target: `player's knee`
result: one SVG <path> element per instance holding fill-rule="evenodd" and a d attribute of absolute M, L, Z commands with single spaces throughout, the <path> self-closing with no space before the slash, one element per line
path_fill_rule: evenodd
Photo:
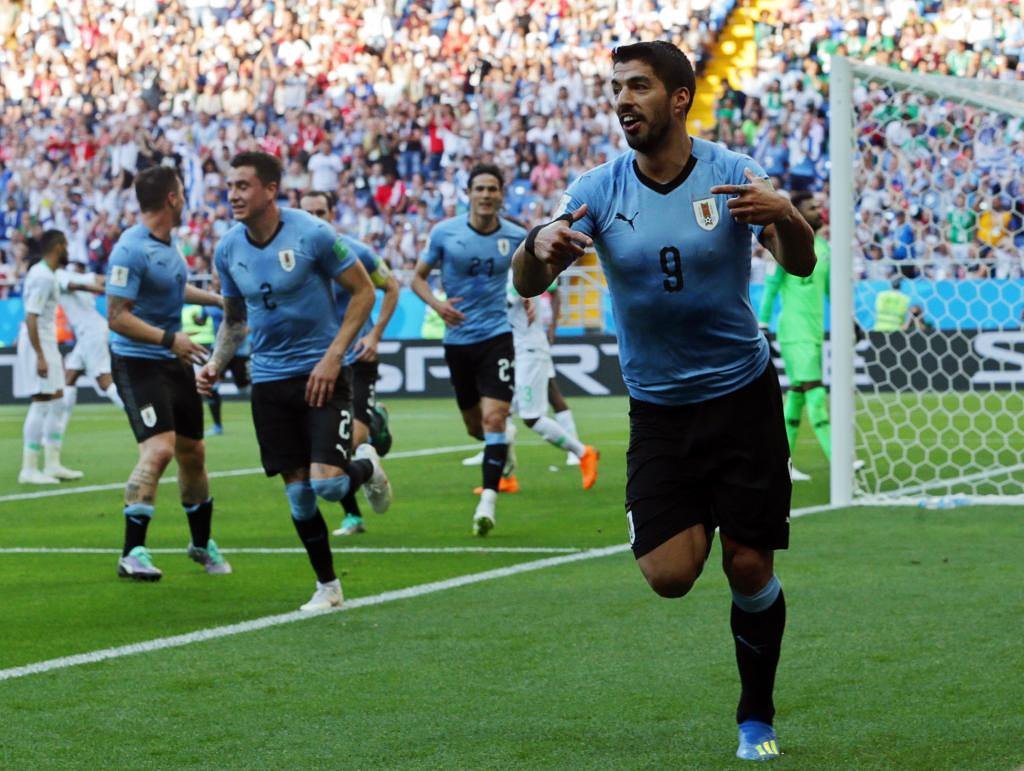
<path fill-rule="evenodd" d="M 663 566 L 657 565 L 653 566 L 640 566 L 650 587 L 655 593 L 664 598 L 680 598 L 689 593 L 700 574 L 701 567 L 667 565 Z"/>
<path fill-rule="evenodd" d="M 316 502 L 316 494 L 309 481 L 297 481 L 286 485 L 285 492 L 288 499 L 292 518 L 297 521 L 312 519 L 316 514 L 317 509 Z"/>
<path fill-rule="evenodd" d="M 507 415 L 498 411 L 487 414 L 483 416 L 483 433 L 497 433 L 504 432 L 505 428 Z"/>
<path fill-rule="evenodd" d="M 332 477 L 320 479 L 314 479 L 310 481 L 311 487 L 316 496 L 328 501 L 334 502 L 338 502 L 347 496 L 351 486 L 351 480 L 346 474 Z"/>
<path fill-rule="evenodd" d="M 808 415 L 813 425 L 821 425 L 829 422 L 828 409 L 828 398 L 827 391 L 822 385 L 807 392 L 807 397 Z"/>
<path fill-rule="evenodd" d="M 735 549 L 725 548 L 723 552 L 723 566 L 732 586 L 744 593 L 753 593 L 765 584 L 771 577 L 773 573 L 773 565 L 770 556 L 756 549 L 746 548 Z"/>
<path fill-rule="evenodd" d="M 140 459 L 142 463 L 154 468 L 159 472 L 163 471 L 174 457 L 174 447 L 169 443 L 161 443 L 148 446 L 143 449 Z"/>

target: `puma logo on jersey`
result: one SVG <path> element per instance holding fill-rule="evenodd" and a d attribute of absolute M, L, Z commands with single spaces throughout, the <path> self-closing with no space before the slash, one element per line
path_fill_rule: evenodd
<path fill-rule="evenodd" d="M 615 220 L 621 220 L 627 223 L 635 233 L 635 227 L 634 222 L 640 212 L 636 211 L 632 217 L 627 217 L 621 213 L 615 213 Z"/>

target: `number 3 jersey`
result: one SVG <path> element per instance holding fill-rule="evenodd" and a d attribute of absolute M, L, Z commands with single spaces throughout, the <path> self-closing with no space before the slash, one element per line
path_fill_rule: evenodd
<path fill-rule="evenodd" d="M 726 204 L 731 196 L 710 194 L 712 186 L 724 184 L 750 184 L 743 172 L 748 168 L 761 177 L 766 173 L 751 159 L 695 137 L 690 161 L 675 180 L 662 184 L 645 177 L 638 168 L 632 150 L 584 174 L 570 186 L 559 207 L 559 213 L 588 204 L 588 212 L 573 228 L 592 236 L 605 274 L 618 330 L 619 357 L 624 380 L 631 397 L 656 404 L 675 405 L 704 401 L 738 390 L 761 374 L 770 355 L 749 300 L 752 236 L 760 237 L 763 227 L 744 225 L 733 219 Z"/>
<path fill-rule="evenodd" d="M 512 331 L 507 317 L 506 284 L 513 254 L 526 235 L 526 230 L 500 217 L 498 228 L 489 233 L 482 233 L 471 226 L 465 214 L 442 221 L 432 229 L 424 261 L 432 267 L 440 267 L 443 287 L 448 299 L 461 298 L 453 307 L 465 314 L 465 321 L 454 327 L 445 327 L 444 344 L 464 345 L 482 341 Z"/>
<path fill-rule="evenodd" d="M 339 329 L 332 285 L 336 277 L 356 262 L 344 242 L 328 224 L 300 210 L 281 208 L 279 228 L 269 242 L 261 246 L 251 242 L 244 224 L 236 224 L 222 239 L 215 250 L 215 264 L 220 277 L 223 297 L 244 298 L 252 340 L 252 381 L 256 383 L 308 375 L 324 355 Z"/>

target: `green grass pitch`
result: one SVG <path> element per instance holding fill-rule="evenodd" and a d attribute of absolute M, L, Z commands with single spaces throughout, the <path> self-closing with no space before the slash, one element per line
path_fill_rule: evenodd
<path fill-rule="evenodd" d="M 734 714 L 738 686 L 728 625 L 729 597 L 716 551 L 695 590 L 683 601 L 660 600 L 647 588 L 627 551 L 201 642 L 0 681 L 0 768 L 736 768 Z M 1024 762 L 1021 628 L 1020 513 L 1014 509 L 977 506 L 948 510 L 862 508 L 816 513 L 793 520 L 792 547 L 776 559 L 790 611 L 776 695 L 782 767 L 805 769 L 1012 769 Z M 14 499 L 10 496 L 45 490 L 16 485 L 24 407 L 0 407 L 0 670 L 292 612 L 310 595 L 314 582 L 304 554 L 239 551 L 298 548 L 279 481 L 250 472 L 213 478 L 215 536 L 236 569 L 231 576 L 207 576 L 184 556 L 188 533 L 173 484 L 161 485 L 149 542 L 166 577 L 156 585 L 117 580 L 112 553 L 14 552 L 20 549 L 118 549 L 122 533 L 120 490 L 137 454 L 125 418 L 110 406 L 77 409 L 66 440 L 65 465 L 86 470 L 86 479 L 63 487 L 113 486 L 69 495 Z M 563 552 L 622 544 L 626 535 L 622 503 L 627 423 L 624 398 L 573 400 L 581 435 L 603 451 L 596 489 L 585 493 L 562 455 L 519 427 L 520 494 L 499 498 L 497 529 L 484 541 L 470 534 L 478 469 L 460 466 L 468 441 L 452 401 L 391 401 L 396 453 L 436 449 L 437 453 L 385 459 L 397 496 L 391 511 L 378 517 L 364 504 L 368 534 L 332 541 L 348 601 L 554 557 Z M 208 441 L 208 466 L 213 473 L 252 469 L 258 464 L 247 404 L 226 404 L 226 434 Z M 827 502 L 827 464 L 806 426 L 794 461 L 814 479 L 794 486 L 794 510 Z M 340 512 L 324 511 L 334 528 Z"/>

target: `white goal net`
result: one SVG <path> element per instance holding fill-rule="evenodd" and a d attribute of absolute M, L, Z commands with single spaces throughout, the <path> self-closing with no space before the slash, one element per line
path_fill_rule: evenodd
<path fill-rule="evenodd" d="M 837 504 L 882 502 L 944 507 L 968 502 L 1024 502 L 1024 161 L 1024 97 L 1014 84 L 909 74 L 836 59 L 831 77 L 831 363 L 833 436 L 832 501 Z"/>

